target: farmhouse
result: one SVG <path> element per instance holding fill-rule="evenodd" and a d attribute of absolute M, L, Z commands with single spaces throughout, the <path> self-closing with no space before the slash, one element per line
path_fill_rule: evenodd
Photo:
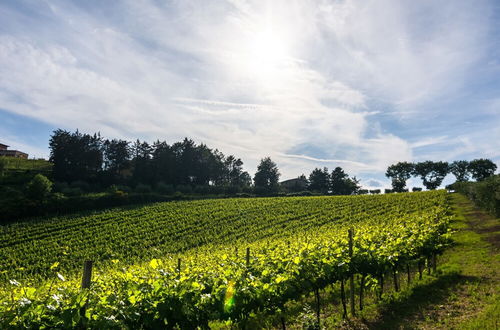
<path fill-rule="evenodd" d="M 308 185 L 307 179 L 299 177 L 299 178 L 290 179 L 285 181 L 280 182 L 280 185 L 286 189 L 291 190 L 297 190 L 295 191 L 301 190 L 305 190 L 307 187 L 307 183 Z"/>
<path fill-rule="evenodd" d="M 12 157 L 28 159 L 28 154 L 17 150 L 8 150 L 8 147 L 10 146 L 0 143 L 0 156 Z"/>

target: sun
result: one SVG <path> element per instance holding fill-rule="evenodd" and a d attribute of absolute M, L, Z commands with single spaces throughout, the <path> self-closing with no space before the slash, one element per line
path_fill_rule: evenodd
<path fill-rule="evenodd" d="M 283 76 L 290 61 L 290 51 L 288 46 L 286 37 L 277 31 L 271 26 L 265 26 L 254 34 L 248 44 L 247 59 L 248 69 L 251 74 L 265 84 L 273 84 Z"/>

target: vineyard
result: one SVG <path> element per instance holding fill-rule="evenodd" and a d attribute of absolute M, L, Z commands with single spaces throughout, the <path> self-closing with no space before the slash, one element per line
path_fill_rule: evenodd
<path fill-rule="evenodd" d="M 284 314 L 287 303 L 311 292 L 316 293 L 329 285 L 341 283 L 344 311 L 347 307 L 344 287 L 355 274 L 361 278 L 363 288 L 376 290 L 382 286 L 384 276 L 417 267 L 421 272 L 423 264 L 441 252 L 449 242 L 447 193 L 441 191 L 373 196 L 236 199 L 161 203 L 142 207 L 112 210 L 84 215 L 35 220 L 0 227 L 0 328 L 20 327 L 163 328 L 208 328 L 211 322 L 216 321 L 244 327 L 250 316 L 256 314 L 275 316 Z M 84 259 L 94 261 L 94 272 L 90 288 L 81 290 L 79 277 Z"/>

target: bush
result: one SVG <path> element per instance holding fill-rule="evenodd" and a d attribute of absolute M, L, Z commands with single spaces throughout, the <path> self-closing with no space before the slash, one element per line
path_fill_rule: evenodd
<path fill-rule="evenodd" d="M 379 189 L 376 189 L 368 191 L 372 194 L 380 194 L 381 192 L 381 190 Z"/>
<path fill-rule="evenodd" d="M 52 189 L 54 191 L 52 192 L 60 193 L 64 193 L 64 189 L 65 190 L 69 188 L 69 186 L 67 182 L 55 182 Z"/>
<path fill-rule="evenodd" d="M 248 198 L 255 197 L 254 195 L 247 193 L 238 193 L 234 196 L 240 198 Z"/>
<path fill-rule="evenodd" d="M 45 200 L 48 196 L 50 194 L 51 190 L 53 184 L 48 178 L 41 174 L 37 174 L 25 187 L 26 197 L 32 200 L 36 200 L 38 201 Z"/>
<path fill-rule="evenodd" d="M 152 191 L 152 189 L 150 185 L 143 184 L 139 183 L 136 187 L 135 190 L 136 193 L 145 194 L 151 193 Z"/>
<path fill-rule="evenodd" d="M 193 190 L 194 193 L 197 194 L 202 195 L 206 195 L 210 194 L 211 189 L 210 189 L 211 187 L 207 185 L 197 185 Z"/>
<path fill-rule="evenodd" d="M 457 182 L 451 185 L 450 188 L 465 195 L 470 199 L 478 206 L 485 209 L 492 214 L 496 216 L 500 216 L 500 175 L 495 175 L 478 182 Z"/>
<path fill-rule="evenodd" d="M 360 189 L 359 191 L 358 189 L 358 194 L 361 195 L 369 194 L 367 193 L 370 192 L 366 189 Z"/>
<path fill-rule="evenodd" d="M 92 189 L 90 189 L 90 185 L 87 182 L 79 180 L 77 181 L 75 181 L 70 184 L 70 188 L 77 188 L 84 192 L 88 192 Z"/>
<path fill-rule="evenodd" d="M 75 187 L 68 187 L 64 189 L 63 188 L 62 192 L 64 195 L 69 196 L 80 196 L 84 194 L 84 192 L 82 189 Z"/>
<path fill-rule="evenodd" d="M 170 195 L 174 193 L 175 191 L 174 187 L 170 184 L 166 184 L 162 182 L 161 182 L 156 185 L 156 191 L 160 194 L 166 195 Z"/>
<path fill-rule="evenodd" d="M 384 192 L 386 194 L 395 192 L 391 189 L 385 189 Z"/>
<path fill-rule="evenodd" d="M 313 192 L 309 191 L 301 191 L 299 192 L 295 192 L 289 193 L 286 195 L 290 197 L 301 196 L 314 196 L 315 194 Z"/>
<path fill-rule="evenodd" d="M 183 194 L 187 194 L 192 193 L 192 187 L 189 185 L 177 185 L 176 188 L 177 191 Z"/>
<path fill-rule="evenodd" d="M 422 188 L 420 187 L 413 187 L 412 190 L 414 192 L 418 192 L 422 191 Z"/>

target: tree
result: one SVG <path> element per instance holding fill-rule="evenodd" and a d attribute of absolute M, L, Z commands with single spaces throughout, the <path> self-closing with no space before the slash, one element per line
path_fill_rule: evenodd
<path fill-rule="evenodd" d="M 308 190 L 313 191 L 315 191 L 323 193 L 327 193 L 329 189 L 330 183 L 330 176 L 328 170 L 329 169 L 325 167 L 323 170 L 316 168 L 313 170 L 309 176 L 309 183 Z"/>
<path fill-rule="evenodd" d="M 497 165 L 490 160 L 488 159 L 474 159 L 476 160 L 472 160 L 469 164 L 469 170 L 471 173 L 473 178 L 477 181 L 482 181 L 488 177 L 493 176 L 497 168 Z"/>
<path fill-rule="evenodd" d="M 441 162 L 443 161 L 436 162 L 430 161 L 418 162 L 420 163 L 415 164 L 414 171 L 414 175 L 421 177 L 424 186 L 429 190 L 433 190 L 440 186 L 442 182 L 445 177 L 449 172 L 449 166 L 447 162 Z"/>
<path fill-rule="evenodd" d="M 113 139 L 104 141 L 103 145 L 104 159 L 104 165 L 107 172 L 109 173 L 113 180 L 113 182 L 118 179 L 122 176 L 122 171 L 128 167 L 130 161 L 131 153 L 128 141 L 123 140 L 119 140 Z"/>
<path fill-rule="evenodd" d="M 28 182 L 25 188 L 25 192 L 27 197 L 32 200 L 39 201 L 43 200 L 50 194 L 52 186 L 52 182 L 48 178 L 41 174 L 36 174 L 30 182 Z"/>
<path fill-rule="evenodd" d="M 454 162 L 450 164 L 449 169 L 452 174 L 456 177 L 456 181 L 459 182 L 463 182 L 468 181 L 468 180 L 470 176 L 469 166 L 469 162 L 465 160 L 462 160 L 458 161 L 454 161 Z"/>
<path fill-rule="evenodd" d="M 280 175 L 276 164 L 272 161 L 270 157 L 265 157 L 267 158 L 262 159 L 258 166 L 257 171 L 254 177 L 254 183 L 257 193 L 263 193 L 261 194 L 272 193 L 277 192 L 279 187 L 278 183 Z"/>
<path fill-rule="evenodd" d="M 54 131 L 49 144 L 51 150 L 50 155 L 50 160 L 53 164 L 53 175 L 56 180 L 61 181 L 69 182 L 81 180 L 89 182 L 97 180 L 99 174 L 102 170 L 103 160 L 103 141 L 99 134 L 90 135 L 81 133 L 77 130 L 74 134 L 64 130 L 59 129 Z"/>
<path fill-rule="evenodd" d="M 406 186 L 406 182 L 411 176 L 413 172 L 414 168 L 414 164 L 407 162 L 399 162 L 390 166 L 389 166 L 386 172 L 386 177 L 391 178 L 392 182 L 393 191 L 398 192 L 403 192 Z"/>
<path fill-rule="evenodd" d="M 354 194 L 358 192 L 360 187 L 359 185 L 359 181 L 356 177 L 350 178 L 348 174 L 344 172 L 344 170 L 340 167 L 336 167 L 332 172 L 330 179 L 330 189 L 333 195 L 349 195 Z"/>

